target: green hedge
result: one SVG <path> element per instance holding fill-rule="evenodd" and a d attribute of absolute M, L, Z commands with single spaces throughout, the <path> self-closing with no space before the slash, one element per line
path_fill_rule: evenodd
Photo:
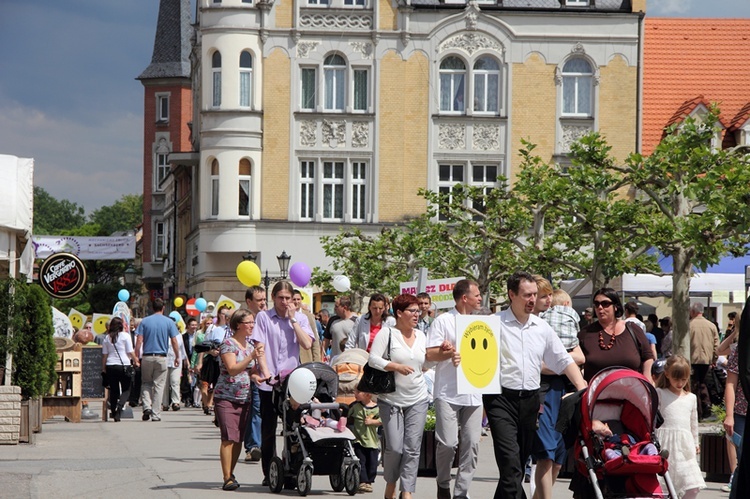
<path fill-rule="evenodd" d="M 53 327 L 50 297 L 37 284 L 27 284 L 20 280 L 6 279 L 0 281 L 0 362 L 4 363 L 8 350 L 13 354 L 13 364 L 12 385 L 21 386 L 23 398 L 32 398 L 45 395 L 56 379 L 55 366 L 57 359 L 53 336 Z M 12 328 L 12 338 L 8 337 L 9 328 Z"/>

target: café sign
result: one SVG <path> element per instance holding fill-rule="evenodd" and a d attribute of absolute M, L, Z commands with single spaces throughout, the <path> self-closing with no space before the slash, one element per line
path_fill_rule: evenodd
<path fill-rule="evenodd" d="M 39 272 L 39 282 L 43 289 L 54 298 L 63 299 L 72 297 L 76 295 L 83 289 L 86 284 L 87 279 L 86 270 L 81 260 L 75 255 L 68 253 L 56 253 L 45 259 L 41 265 Z"/>

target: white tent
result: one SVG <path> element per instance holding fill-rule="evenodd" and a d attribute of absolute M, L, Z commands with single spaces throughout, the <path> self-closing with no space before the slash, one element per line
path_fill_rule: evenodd
<path fill-rule="evenodd" d="M 33 159 L 24 158 L 8 155 L 0 155 L 0 178 L 4 179 L 0 184 L 0 261 L 7 261 L 9 275 L 15 278 L 18 262 L 18 239 L 25 240 L 30 250 L 33 224 Z M 33 252 L 24 252 L 25 259 L 21 266 L 21 272 L 30 274 L 32 267 L 28 263 L 29 256 L 33 265 Z"/>
<path fill-rule="evenodd" d="M 672 275 L 663 276 L 648 274 L 626 274 L 611 281 L 608 286 L 628 296 L 672 296 Z M 735 292 L 735 302 L 739 301 L 737 297 L 741 292 L 741 301 L 744 302 L 745 290 L 745 276 L 741 274 L 707 273 L 693 274 L 690 284 L 690 295 L 695 297 L 702 296 L 713 296 L 719 294 Z M 584 284 L 584 279 L 562 281 L 561 288 L 567 292 L 573 297 L 587 297 L 592 295 L 592 285 L 590 281 Z"/>

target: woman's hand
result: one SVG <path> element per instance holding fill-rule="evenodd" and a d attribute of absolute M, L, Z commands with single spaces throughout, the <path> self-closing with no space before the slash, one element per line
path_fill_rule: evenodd
<path fill-rule="evenodd" d="M 460 363 L 461 359 L 460 353 L 456 352 L 454 352 L 452 356 L 452 362 L 454 366 L 454 367 L 458 367 Z"/>
<path fill-rule="evenodd" d="M 254 347 L 253 354 L 253 358 L 256 359 L 260 358 L 260 357 L 264 356 L 264 345 L 259 343 L 255 346 Z"/>
<path fill-rule="evenodd" d="M 413 373 L 414 369 L 409 366 L 402 364 L 397 364 L 396 372 L 397 372 L 403 375 L 407 376 Z"/>
<path fill-rule="evenodd" d="M 725 430 L 728 437 L 732 437 L 734 432 L 733 430 L 734 426 L 734 420 L 733 415 L 731 415 L 727 414 L 724 421 L 723 425 Z"/>

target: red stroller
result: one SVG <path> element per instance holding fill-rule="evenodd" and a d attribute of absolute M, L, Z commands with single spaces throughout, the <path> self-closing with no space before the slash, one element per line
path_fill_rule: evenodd
<path fill-rule="evenodd" d="M 593 377 L 581 401 L 581 417 L 579 436 L 575 448 L 578 472 L 587 477 L 593 487 L 596 499 L 629 497 L 666 498 L 678 499 L 668 472 L 667 451 L 661 451 L 655 433 L 659 401 L 657 392 L 646 377 L 630 369 L 619 367 L 603 369 Z M 591 428 L 595 419 L 609 424 L 616 433 L 626 434 L 636 442 L 624 449 L 618 457 L 607 459 L 605 451 L 611 446 Z M 642 454 L 642 448 L 652 444 L 656 449 L 655 455 Z M 663 490 L 656 475 L 663 476 L 667 491 Z"/>

